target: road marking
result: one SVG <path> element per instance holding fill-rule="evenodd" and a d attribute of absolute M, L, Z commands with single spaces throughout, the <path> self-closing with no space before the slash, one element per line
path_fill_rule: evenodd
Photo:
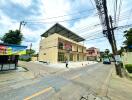
<path fill-rule="evenodd" d="M 77 75 L 71 78 L 71 80 L 78 79 L 76 78 L 80 77 L 80 73 L 79 75 Z"/>
<path fill-rule="evenodd" d="M 34 94 L 24 99 L 25 100 L 29 100 L 33 98 L 42 94 L 51 90 L 52 88 L 53 87 L 49 87 L 45 89 Z"/>

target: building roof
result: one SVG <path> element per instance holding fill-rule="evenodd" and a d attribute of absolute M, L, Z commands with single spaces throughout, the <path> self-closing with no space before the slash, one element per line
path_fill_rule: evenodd
<path fill-rule="evenodd" d="M 40 36 L 44 37 L 48 37 L 48 36 L 53 34 L 56 33 L 65 37 L 73 40 L 77 42 L 80 42 L 85 40 L 85 39 L 79 36 L 73 32 L 61 25 L 57 23 L 54 25 L 44 33 Z"/>
<path fill-rule="evenodd" d="M 96 49 L 98 48 L 92 47 L 91 47 L 86 50 L 91 50 Z"/>
<path fill-rule="evenodd" d="M 23 47 L 27 48 L 27 46 L 25 46 L 13 44 L 1 43 L 0 44 L 0 45 L 4 46 L 8 46 L 17 47 Z"/>

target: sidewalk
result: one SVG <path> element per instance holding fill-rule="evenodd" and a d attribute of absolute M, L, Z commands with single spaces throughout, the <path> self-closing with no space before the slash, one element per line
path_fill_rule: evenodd
<path fill-rule="evenodd" d="M 132 100 L 132 81 L 124 77 L 125 78 L 121 78 L 119 77 L 115 74 L 115 71 L 113 71 L 112 76 L 111 76 L 108 88 L 108 91 L 107 96 L 111 98 L 111 100 Z"/>
<path fill-rule="evenodd" d="M 82 61 L 78 62 L 69 62 L 68 64 L 68 68 L 77 68 L 84 67 L 88 65 L 96 64 L 98 62 L 92 61 Z M 40 64 L 44 66 L 45 65 L 46 67 L 53 68 L 66 69 L 66 64 L 64 63 L 48 64 L 49 65 L 46 64 L 44 64 L 40 62 L 33 62 L 39 64 Z"/>

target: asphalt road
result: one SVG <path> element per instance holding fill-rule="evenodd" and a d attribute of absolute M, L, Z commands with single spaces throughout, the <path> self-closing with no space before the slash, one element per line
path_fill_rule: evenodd
<path fill-rule="evenodd" d="M 112 65 L 104 65 L 100 63 L 101 64 L 88 65 L 90 66 L 74 69 L 70 69 L 66 71 L 48 75 L 44 76 L 42 75 L 36 79 L 31 79 L 27 81 L 14 84 L 9 87 L 12 89 L 6 91 L 0 92 L 0 100 L 81 100 L 79 99 L 83 96 L 90 95 L 96 95 L 107 96 L 107 84 L 109 80 L 110 75 L 113 68 Z M 88 99 L 88 100 L 92 100 L 93 99 Z M 26 84 L 28 85 L 23 85 Z M 90 97 L 92 98 L 92 96 Z"/>

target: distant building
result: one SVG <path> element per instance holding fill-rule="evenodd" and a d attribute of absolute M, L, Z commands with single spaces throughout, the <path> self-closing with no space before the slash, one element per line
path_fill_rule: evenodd
<path fill-rule="evenodd" d="M 86 52 L 87 60 L 88 60 L 95 61 L 93 60 L 98 60 L 98 59 L 100 56 L 100 52 L 98 48 L 92 47 L 90 48 L 89 48 L 86 50 L 87 54 Z"/>
<path fill-rule="evenodd" d="M 74 61 L 82 61 L 86 60 L 86 47 L 79 43 L 79 42 L 84 41 L 84 39 L 71 31 L 61 25 L 57 23 L 48 30 L 43 34 L 42 33 L 41 38 L 39 52 L 39 56 L 38 60 L 40 61 L 51 62 L 49 63 L 65 62 L 67 60 L 72 61 L 76 62 Z"/>

